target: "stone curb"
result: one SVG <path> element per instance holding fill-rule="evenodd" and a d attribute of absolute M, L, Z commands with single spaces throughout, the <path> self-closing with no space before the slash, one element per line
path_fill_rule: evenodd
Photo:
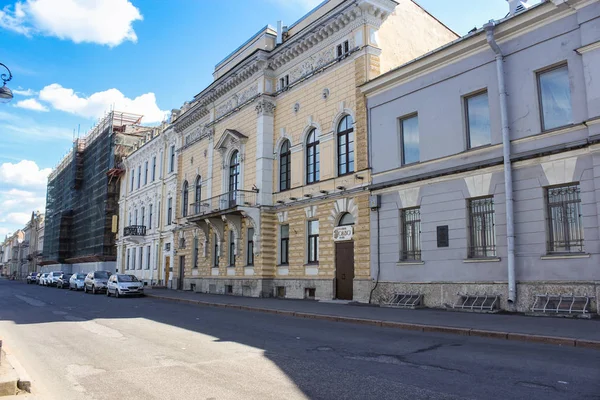
<path fill-rule="evenodd" d="M 8 365 L 14 370 L 16 379 L 15 385 L 18 390 L 27 392 L 31 393 L 31 379 L 25 370 L 19 362 L 5 346 L 1 348 L 4 355 L 4 361 Z"/>
<path fill-rule="evenodd" d="M 183 299 L 147 293 L 146 296 L 164 300 L 188 304 L 266 313 L 309 319 L 313 319 L 383 327 L 415 331 L 440 333 L 508 340 L 513 341 L 519 341 L 557 345 L 562 346 L 587 348 L 589 349 L 600 350 L 600 341 L 572 338 L 531 334 L 515 333 L 475 329 L 400 322 L 379 320 L 311 313 L 273 309 L 232 304 L 208 302 L 199 300 Z"/>

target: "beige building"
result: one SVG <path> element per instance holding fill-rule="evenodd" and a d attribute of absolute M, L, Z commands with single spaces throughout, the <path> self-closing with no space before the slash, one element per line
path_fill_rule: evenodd
<path fill-rule="evenodd" d="M 368 301 L 371 288 L 369 231 L 370 208 L 367 187 L 370 182 L 370 169 L 367 155 L 366 110 L 364 98 L 356 87 L 384 72 L 457 38 L 455 34 L 412 1 L 372 0 L 330 0 L 322 4 L 291 26 L 265 27 L 216 66 L 213 82 L 180 110 L 173 111 L 173 128 L 181 139 L 178 148 L 178 193 L 175 211 L 178 225 L 173 276 L 175 287 L 203 292 L 243 295 Z"/>

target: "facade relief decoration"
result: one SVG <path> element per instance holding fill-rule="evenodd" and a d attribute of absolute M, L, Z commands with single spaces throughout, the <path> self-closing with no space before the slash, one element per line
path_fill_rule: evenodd
<path fill-rule="evenodd" d="M 276 107 L 275 103 L 272 102 L 263 98 L 258 101 L 255 108 L 258 115 L 262 115 L 273 116 Z"/>

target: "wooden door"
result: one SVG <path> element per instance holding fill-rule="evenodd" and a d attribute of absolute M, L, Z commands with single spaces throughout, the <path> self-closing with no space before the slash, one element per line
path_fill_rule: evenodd
<path fill-rule="evenodd" d="M 168 285 L 170 270 L 170 256 L 166 256 L 165 259 L 165 280 L 164 285 L 166 286 Z"/>
<path fill-rule="evenodd" d="M 335 244 L 336 258 L 336 298 L 343 300 L 352 300 L 353 298 L 354 261 L 354 242 L 340 242 Z"/>

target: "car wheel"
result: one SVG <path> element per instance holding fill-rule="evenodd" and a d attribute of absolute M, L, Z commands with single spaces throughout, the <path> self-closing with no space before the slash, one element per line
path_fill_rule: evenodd
<path fill-rule="evenodd" d="M 119 298 L 120 297 L 119 292 L 119 290 L 117 289 L 115 289 L 115 298 Z"/>
<path fill-rule="evenodd" d="M 96 295 L 94 294 L 98 293 L 96 291 L 95 285 L 93 285 L 92 288 L 92 294 Z"/>
<path fill-rule="evenodd" d="M 87 293 L 87 285 L 84 285 L 83 289 L 84 293 Z"/>
<path fill-rule="evenodd" d="M 107 287 L 106 292 L 106 296 L 109 297 L 110 297 L 110 292 Z"/>

